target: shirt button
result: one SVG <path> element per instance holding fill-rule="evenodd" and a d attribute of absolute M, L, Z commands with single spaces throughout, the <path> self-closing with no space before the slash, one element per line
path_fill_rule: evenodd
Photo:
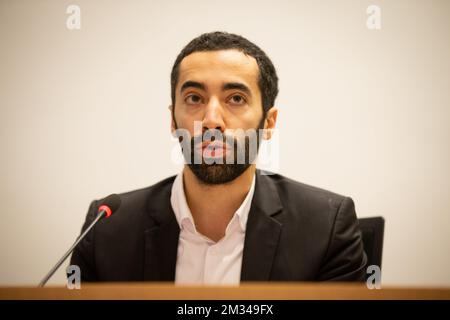
<path fill-rule="evenodd" d="M 217 255 L 218 253 L 218 248 L 215 246 L 210 246 L 208 250 L 208 253 L 212 255 Z"/>

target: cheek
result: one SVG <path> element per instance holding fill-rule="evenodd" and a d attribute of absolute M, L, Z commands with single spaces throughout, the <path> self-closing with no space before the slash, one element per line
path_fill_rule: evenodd
<path fill-rule="evenodd" d="M 192 121 L 190 121 L 188 116 L 181 106 L 176 105 L 174 112 L 174 118 L 176 122 L 178 128 L 181 128 L 188 129 L 187 124 Z"/>
<path fill-rule="evenodd" d="M 230 117 L 229 122 L 228 120 L 227 126 L 231 129 L 241 129 L 245 130 L 249 129 L 253 129 L 257 128 L 259 124 L 262 119 L 262 112 L 248 112 L 235 117 Z"/>
<path fill-rule="evenodd" d="M 230 125 L 239 126 L 244 129 L 257 128 L 262 119 L 263 115 L 263 110 L 261 104 L 257 103 L 258 104 L 253 103 L 242 109 L 238 109 L 230 113 Z"/>
<path fill-rule="evenodd" d="M 182 112 L 176 112 L 176 110 L 174 114 L 177 127 L 178 130 L 184 130 L 188 132 L 190 136 L 190 137 L 194 137 L 195 123 L 195 121 L 199 121 L 200 120 L 194 118 L 187 115 Z M 199 129 L 197 129 L 201 134 L 201 122 L 199 122 L 200 124 Z"/>

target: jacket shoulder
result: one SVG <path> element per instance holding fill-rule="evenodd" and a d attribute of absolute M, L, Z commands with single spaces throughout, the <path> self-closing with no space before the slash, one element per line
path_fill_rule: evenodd
<path fill-rule="evenodd" d="M 333 192 L 332 191 L 294 180 L 280 174 L 270 174 L 262 176 L 276 186 L 278 192 L 281 200 L 284 204 L 288 203 L 290 206 L 295 205 L 302 207 L 306 206 L 311 208 L 333 209 L 337 209 L 345 198 L 348 198 L 341 194 Z"/>

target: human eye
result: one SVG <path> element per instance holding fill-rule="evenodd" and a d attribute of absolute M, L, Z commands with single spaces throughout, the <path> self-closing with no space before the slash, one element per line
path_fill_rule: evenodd
<path fill-rule="evenodd" d="M 185 101 L 187 104 L 191 104 L 196 105 L 202 103 L 202 97 L 196 94 L 188 94 L 190 95 L 186 96 Z"/>
<path fill-rule="evenodd" d="M 246 100 L 242 95 L 238 94 L 235 94 L 231 96 L 229 100 L 229 103 L 233 105 L 242 105 L 246 104 L 247 101 Z"/>

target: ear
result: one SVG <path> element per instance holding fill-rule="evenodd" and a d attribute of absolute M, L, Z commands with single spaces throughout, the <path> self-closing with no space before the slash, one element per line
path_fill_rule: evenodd
<path fill-rule="evenodd" d="M 173 105 L 169 105 L 168 108 L 170 110 L 171 122 L 171 132 L 173 136 L 175 133 L 176 127 L 174 117 L 174 110 Z"/>
<path fill-rule="evenodd" d="M 267 140 L 271 139 L 271 138 L 273 134 L 273 129 L 275 129 L 278 112 L 278 110 L 276 107 L 272 107 L 266 112 L 266 117 L 264 122 L 264 126 L 263 139 Z"/>

